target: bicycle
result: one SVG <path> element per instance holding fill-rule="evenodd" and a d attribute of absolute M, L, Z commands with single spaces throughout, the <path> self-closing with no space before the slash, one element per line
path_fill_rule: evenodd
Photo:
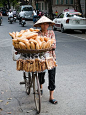
<path fill-rule="evenodd" d="M 26 90 L 26 93 L 29 95 L 31 91 L 32 86 L 33 87 L 33 91 L 35 104 L 38 115 L 41 111 L 41 99 L 40 90 L 40 86 L 38 77 L 37 73 L 38 74 L 37 72 L 28 72 L 28 75 L 26 75 L 26 72 L 23 72 L 23 76 Z M 22 84 L 22 82 L 19 83 Z"/>

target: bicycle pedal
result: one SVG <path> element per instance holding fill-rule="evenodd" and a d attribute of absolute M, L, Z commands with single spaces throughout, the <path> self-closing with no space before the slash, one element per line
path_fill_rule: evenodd
<path fill-rule="evenodd" d="M 20 85 L 25 84 L 24 80 L 23 82 L 20 82 Z"/>

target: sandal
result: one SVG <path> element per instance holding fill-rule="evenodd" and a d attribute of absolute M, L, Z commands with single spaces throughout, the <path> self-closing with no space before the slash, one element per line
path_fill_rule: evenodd
<path fill-rule="evenodd" d="M 48 101 L 53 104 L 57 104 L 58 102 L 54 99 Z"/>

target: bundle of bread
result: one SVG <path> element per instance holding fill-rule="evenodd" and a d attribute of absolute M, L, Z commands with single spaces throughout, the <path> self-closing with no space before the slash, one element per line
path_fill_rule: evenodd
<path fill-rule="evenodd" d="M 21 59 L 17 60 L 17 68 L 16 68 L 18 71 L 23 70 L 27 72 L 31 72 L 40 71 L 45 71 L 43 70 L 47 69 L 46 62 L 47 61 L 43 60 L 36 58 L 37 59 L 32 59 L 28 60 L 30 59 L 25 60 Z"/>
<path fill-rule="evenodd" d="M 46 57 L 46 62 L 47 68 L 48 70 L 53 68 L 57 66 L 56 61 L 52 58 L 54 57 L 48 57 L 47 59 Z"/>
<path fill-rule="evenodd" d="M 26 49 L 30 50 L 30 49 L 34 50 L 37 49 L 35 50 L 44 49 L 51 48 L 52 43 L 53 45 L 54 39 L 50 39 L 50 38 L 43 36 L 45 37 L 40 36 L 39 37 L 37 31 L 38 33 L 39 29 L 35 29 L 31 28 L 30 29 L 22 30 L 19 32 L 15 32 L 9 33 L 10 35 L 13 39 L 12 38 L 13 45 L 15 48 L 22 49 Z"/>
<path fill-rule="evenodd" d="M 27 59 L 25 60 L 21 59 L 17 60 L 17 68 L 16 68 L 18 71 L 23 70 L 27 72 L 36 72 L 34 71 L 40 72 L 46 70 L 44 69 L 48 69 L 48 70 L 53 68 L 54 67 L 58 66 L 56 65 L 56 61 L 53 60 L 53 57 L 49 57 L 51 58 L 48 58 L 44 60 L 36 58 L 34 59 Z"/>

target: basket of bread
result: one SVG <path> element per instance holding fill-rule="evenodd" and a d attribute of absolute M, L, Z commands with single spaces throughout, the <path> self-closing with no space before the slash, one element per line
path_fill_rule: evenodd
<path fill-rule="evenodd" d="M 41 30 L 37 29 L 29 28 L 31 29 L 21 30 L 20 32 L 16 31 L 18 32 L 13 32 L 11 33 L 10 31 L 9 35 L 14 39 L 12 39 L 12 43 L 15 49 L 16 50 L 21 53 L 35 53 L 44 52 L 49 50 L 53 50 L 52 49 L 51 47 L 54 41 L 54 39 L 48 39 L 50 38 L 43 36 L 45 37 L 41 36 L 40 35 L 39 37 L 37 32 Z"/>
<path fill-rule="evenodd" d="M 18 32 L 12 32 L 12 33 L 10 32 L 9 34 L 12 38 L 12 43 L 16 51 L 21 54 L 21 56 L 16 62 L 16 68 L 18 71 L 22 70 L 20 71 L 33 72 L 41 72 L 47 69 L 48 69 L 48 70 L 53 68 L 57 66 L 56 63 L 56 62 L 51 55 L 50 57 L 47 51 L 49 51 L 53 50 L 52 47 L 51 47 L 54 41 L 54 39 L 49 39 L 48 37 L 38 36 L 38 32 L 41 30 L 37 29 L 29 28 L 31 29 L 21 30 L 20 32 L 16 31 Z"/>
<path fill-rule="evenodd" d="M 52 58 L 54 57 L 48 57 L 50 58 L 42 59 L 37 58 L 31 59 L 24 59 L 26 60 L 22 59 L 18 59 L 16 65 L 17 65 L 16 69 L 19 71 L 33 72 L 42 72 L 47 69 L 48 70 L 49 70 L 57 66 L 56 61 Z"/>

